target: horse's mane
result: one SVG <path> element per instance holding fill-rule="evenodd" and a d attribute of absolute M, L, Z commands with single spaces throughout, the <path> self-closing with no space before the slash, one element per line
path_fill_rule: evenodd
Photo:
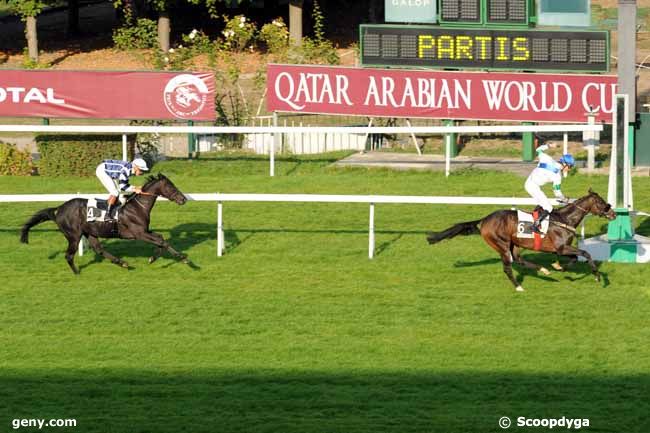
<path fill-rule="evenodd" d="M 158 175 L 151 175 L 147 176 L 146 181 L 142 188 L 144 189 L 145 188 L 149 187 L 156 182 L 164 179 L 168 179 L 161 173 L 156 174 Z"/>

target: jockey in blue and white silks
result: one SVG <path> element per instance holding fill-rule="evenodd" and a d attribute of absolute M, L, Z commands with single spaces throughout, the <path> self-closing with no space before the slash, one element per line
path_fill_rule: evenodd
<path fill-rule="evenodd" d="M 553 187 L 553 192 L 557 200 L 565 201 L 566 199 L 561 190 L 561 186 L 563 174 L 569 171 L 569 169 L 575 165 L 575 161 L 572 155 L 568 154 L 563 155 L 558 162 L 544 152 L 550 147 L 554 147 L 553 143 L 540 145 L 537 149 L 537 153 L 539 161 L 538 165 L 530 174 L 525 183 L 525 189 L 535 200 L 542 209 L 532 227 L 533 232 L 541 233 L 540 227 L 543 220 L 553 211 L 553 206 L 540 187 L 548 183 L 552 183 Z"/>
<path fill-rule="evenodd" d="M 116 202 L 121 193 L 140 193 L 142 188 L 133 186 L 129 184 L 129 179 L 131 175 L 139 176 L 145 171 L 149 171 L 146 161 L 140 158 L 136 158 L 131 162 L 120 160 L 105 160 L 96 167 L 96 174 L 99 180 L 109 193 L 108 204 L 109 215 L 111 208 Z"/>

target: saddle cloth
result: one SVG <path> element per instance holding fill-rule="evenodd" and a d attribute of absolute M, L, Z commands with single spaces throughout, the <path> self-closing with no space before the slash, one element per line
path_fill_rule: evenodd
<path fill-rule="evenodd" d="M 531 227 L 534 221 L 534 216 L 530 213 L 519 210 L 517 210 L 518 219 L 517 230 L 517 238 L 535 238 L 536 233 L 532 232 Z M 542 239 L 546 234 L 549 226 L 549 218 L 551 217 L 546 217 L 541 225 L 541 229 L 542 233 L 541 235 Z"/>
<path fill-rule="evenodd" d="M 107 217 L 107 213 L 108 205 L 107 200 L 99 199 L 88 199 L 87 206 L 87 222 L 100 222 L 118 220 L 119 215 L 118 206 L 114 206 L 111 210 L 111 215 Z"/>

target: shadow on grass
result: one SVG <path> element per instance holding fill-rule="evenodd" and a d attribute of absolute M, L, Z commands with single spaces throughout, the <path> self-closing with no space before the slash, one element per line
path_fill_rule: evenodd
<path fill-rule="evenodd" d="M 561 264 L 566 267 L 564 271 L 556 271 L 552 269 L 551 263 L 557 260 L 557 256 L 552 254 L 528 254 L 522 257 L 526 260 L 545 267 L 551 271 L 551 276 L 546 276 L 534 270 L 525 268 L 517 263 L 512 264 L 516 278 L 519 283 L 523 282 L 525 276 L 531 276 L 551 282 L 557 283 L 561 275 L 563 279 L 575 282 L 592 276 L 591 269 L 586 262 L 577 262 L 567 268 L 566 266 L 566 259 L 561 259 Z M 454 267 L 458 268 L 462 268 L 491 265 L 502 263 L 501 259 L 495 257 L 471 262 L 459 260 L 454 263 Z M 610 282 L 607 273 L 600 271 L 601 275 L 601 283 L 603 287 L 609 286 Z M 574 277 L 566 273 L 579 273 L 580 277 Z"/>
<path fill-rule="evenodd" d="M 200 223 L 188 223 L 178 225 L 168 230 L 161 228 L 157 229 L 176 250 L 185 254 L 194 247 L 207 241 L 215 242 L 215 250 L 217 234 L 216 224 Z M 324 234 L 345 234 L 368 235 L 368 230 L 336 229 L 263 229 L 237 228 L 224 230 L 226 252 L 231 252 L 256 235 L 263 233 Z M 136 257 L 151 257 L 157 247 L 142 241 L 119 239 L 99 239 L 108 252 L 120 258 L 127 260 Z M 406 234 L 426 235 L 423 231 L 406 230 L 402 231 L 390 230 L 375 230 L 375 235 L 393 235 L 393 238 L 377 245 L 375 255 L 380 255 Z M 67 242 L 61 233 L 60 249 L 50 254 L 47 259 L 54 260 L 63 257 L 67 246 Z M 80 270 L 106 260 L 95 252 L 87 245 L 87 251 L 94 256 L 93 260 L 79 266 Z M 51 233 L 60 231 L 56 229 L 33 228 L 30 232 L 30 236 L 38 236 L 38 232 Z M 170 266 L 178 261 L 165 252 L 162 257 L 173 261 L 164 266 Z M 14 229 L 0 229 L 2 231 L 15 233 L 17 242 L 21 231 Z M 244 238 L 240 238 L 240 234 L 245 234 Z"/>
<path fill-rule="evenodd" d="M 627 376 L 605 375 L 601 376 L 558 374 L 485 373 L 413 374 L 398 372 L 375 373 L 261 372 L 194 371 L 190 374 L 177 374 L 166 372 L 121 370 L 47 372 L 5 371 L 0 375 L 0 417 L 7 427 L 15 418 L 75 418 L 83 433 L 116 432 L 208 432 L 357 433 L 394 432 L 489 433 L 502 431 L 497 423 L 501 416 L 537 418 L 589 418 L 590 431 L 606 432 L 647 433 L 650 429 L 650 402 L 647 398 L 650 376 L 645 374 Z M 507 431 L 530 431 L 514 427 Z"/>

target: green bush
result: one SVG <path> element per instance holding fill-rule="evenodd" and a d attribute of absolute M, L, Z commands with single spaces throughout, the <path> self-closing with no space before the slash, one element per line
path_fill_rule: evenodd
<path fill-rule="evenodd" d="M 116 48 L 121 50 L 144 49 L 157 47 L 157 23 L 150 19 L 142 18 L 137 20 L 136 25 L 128 27 L 123 27 L 114 31 L 113 40 Z"/>
<path fill-rule="evenodd" d="M 122 141 L 121 136 L 83 135 L 43 135 L 35 137 L 41 157 L 39 164 L 39 174 L 46 176 L 91 176 L 95 174 L 96 167 L 103 159 L 122 159 Z M 128 145 L 129 159 L 133 156 L 135 136 L 129 136 Z"/>
<path fill-rule="evenodd" d="M 28 152 L 18 150 L 15 145 L 6 143 L 0 142 L 0 175 L 31 175 L 33 167 L 31 157 Z"/>

